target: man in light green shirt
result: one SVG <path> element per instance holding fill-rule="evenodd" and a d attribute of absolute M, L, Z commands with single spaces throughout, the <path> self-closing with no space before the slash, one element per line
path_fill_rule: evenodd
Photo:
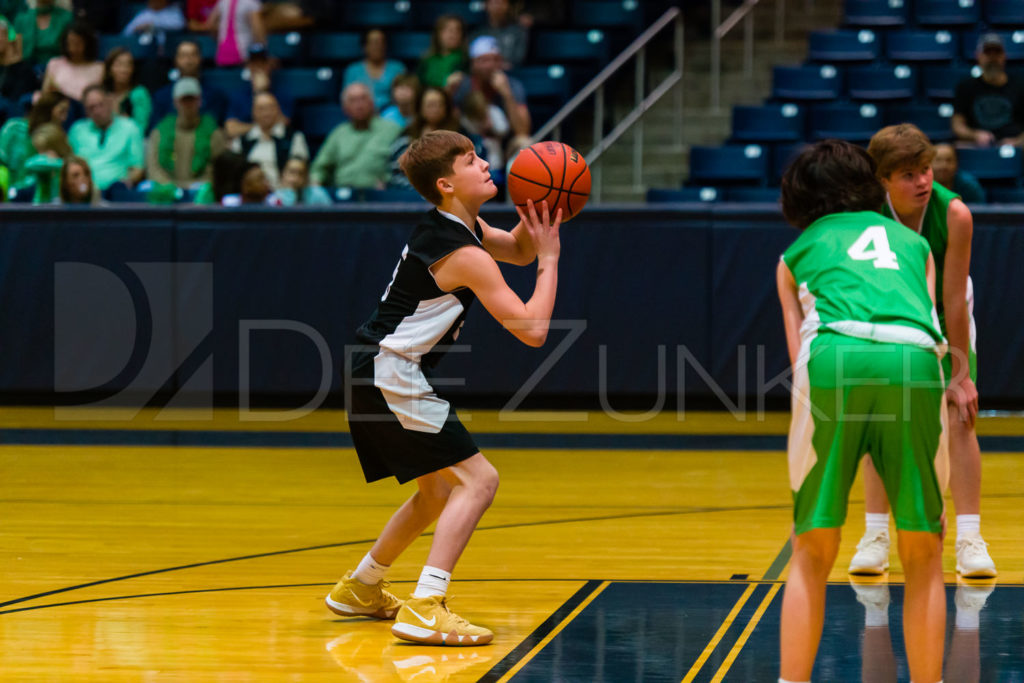
<path fill-rule="evenodd" d="M 99 84 L 85 88 L 82 101 L 88 118 L 77 121 L 70 129 L 69 142 L 75 154 L 86 159 L 91 168 L 95 185 L 102 191 L 119 181 L 131 188 L 144 177 L 144 142 L 142 133 L 134 121 L 127 117 L 114 115 L 112 97 Z"/>
<path fill-rule="evenodd" d="M 372 95 L 365 84 L 358 82 L 345 87 L 342 96 L 342 107 L 349 120 L 335 128 L 327 138 L 312 165 L 310 176 L 313 184 L 337 187 L 366 188 L 382 188 L 389 176 L 390 146 L 401 131 L 395 123 L 376 116 Z"/>

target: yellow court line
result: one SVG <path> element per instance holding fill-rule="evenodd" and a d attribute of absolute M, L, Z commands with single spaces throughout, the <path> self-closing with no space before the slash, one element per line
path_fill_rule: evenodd
<path fill-rule="evenodd" d="M 712 679 L 711 683 L 720 683 L 732 665 L 770 604 L 784 584 L 776 583 L 771 588 L 757 609 L 737 641 Z"/>
<path fill-rule="evenodd" d="M 499 679 L 497 683 L 506 683 L 528 663 L 545 647 L 601 593 L 612 582 L 604 581 L 543 639 L 511 668 L 506 674 Z"/>
<path fill-rule="evenodd" d="M 737 601 L 706 647 L 683 679 L 682 683 L 689 683 L 694 679 L 726 633 L 734 621 L 736 617 L 756 588 L 758 584 L 751 583 Z"/>

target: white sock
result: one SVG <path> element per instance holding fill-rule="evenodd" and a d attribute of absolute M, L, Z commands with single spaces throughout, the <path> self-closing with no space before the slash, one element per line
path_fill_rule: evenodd
<path fill-rule="evenodd" d="M 433 596 L 445 596 L 451 579 L 451 573 L 431 566 L 424 566 L 416 588 L 413 594 L 413 598 L 423 598 Z"/>
<path fill-rule="evenodd" d="M 888 531 L 889 527 L 890 517 L 889 513 L 865 513 L 866 532 L 883 530 Z"/>
<path fill-rule="evenodd" d="M 385 576 L 391 566 L 381 564 L 375 561 L 371 554 L 367 553 L 361 561 L 355 571 L 353 572 L 352 577 L 367 585 L 374 585 L 380 582 Z"/>
<path fill-rule="evenodd" d="M 976 515 L 958 515 L 956 516 L 957 534 L 958 538 L 966 536 L 976 536 L 980 535 L 980 514 Z"/>

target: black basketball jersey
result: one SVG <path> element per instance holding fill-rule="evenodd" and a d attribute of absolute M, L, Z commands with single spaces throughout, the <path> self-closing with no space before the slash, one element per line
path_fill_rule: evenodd
<path fill-rule="evenodd" d="M 432 209 L 413 231 L 402 253 L 401 258 L 374 314 L 357 331 L 357 339 L 364 344 L 373 344 L 428 367 L 436 365 L 446 350 L 457 338 L 468 309 L 475 298 L 473 292 L 465 287 L 448 293 L 439 288 L 428 268 L 461 247 L 474 246 L 482 248 L 482 231 L 477 224 L 471 230 L 460 222 L 442 215 L 437 209 Z"/>

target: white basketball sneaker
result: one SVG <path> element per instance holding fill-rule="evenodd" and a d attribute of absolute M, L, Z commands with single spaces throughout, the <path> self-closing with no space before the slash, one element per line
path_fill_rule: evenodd
<path fill-rule="evenodd" d="M 851 561 L 848 571 L 852 574 L 867 575 L 881 575 L 889 566 L 890 539 L 888 529 L 880 529 L 866 532 L 857 546 L 857 550 Z"/>
<path fill-rule="evenodd" d="M 965 578 L 991 578 L 996 576 L 997 572 L 994 563 L 987 550 L 987 545 L 980 535 L 973 534 L 957 538 L 955 548 L 956 560 L 957 564 L 956 568 L 958 573 Z"/>

